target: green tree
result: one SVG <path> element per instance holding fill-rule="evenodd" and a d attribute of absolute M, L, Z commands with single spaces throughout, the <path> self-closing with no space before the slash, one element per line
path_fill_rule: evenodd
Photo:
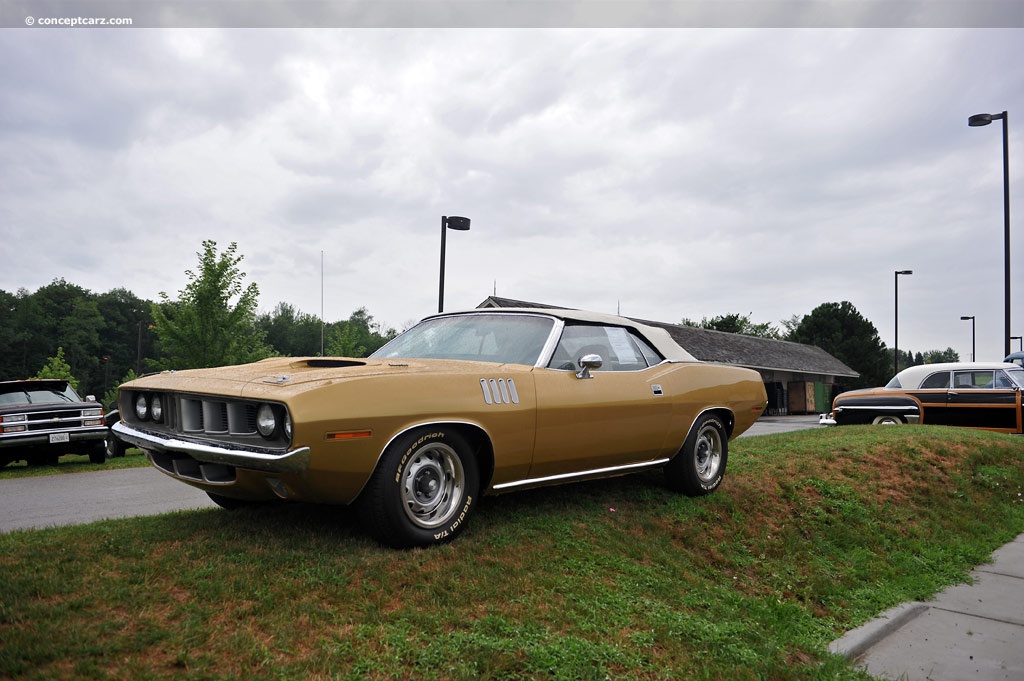
<path fill-rule="evenodd" d="M 328 342 L 325 349 L 326 354 L 332 356 L 357 357 L 364 357 L 378 349 L 398 334 L 393 328 L 383 328 L 369 313 L 365 307 L 361 307 L 350 315 L 349 320 L 333 323 L 328 330 Z"/>
<path fill-rule="evenodd" d="M 704 317 L 699 324 L 684 318 L 681 323 L 687 326 L 714 330 L 737 334 L 775 339 L 781 339 L 781 333 L 777 327 L 768 323 L 757 324 L 752 321 L 749 315 L 734 314 L 720 315 L 710 319 Z"/>
<path fill-rule="evenodd" d="M 160 293 L 161 302 L 153 305 L 152 312 L 161 349 L 159 364 L 162 368 L 186 369 L 245 363 L 268 357 L 273 353 L 264 341 L 264 333 L 255 325 L 259 291 L 255 282 L 243 287 L 244 274 L 238 267 L 244 256 L 236 255 L 237 245 L 233 241 L 223 253 L 218 254 L 216 241 L 204 240 L 202 252 L 198 253 L 199 263 L 198 274 L 190 269 L 185 272 L 189 282 L 180 292 L 177 300 L 173 300 L 164 292 Z"/>
<path fill-rule="evenodd" d="M 134 380 L 138 377 L 134 370 L 129 369 L 127 373 L 121 378 L 120 382 L 114 384 L 105 391 L 101 404 L 107 407 L 116 407 L 118 388 L 121 384 Z"/>
<path fill-rule="evenodd" d="M 787 340 L 818 346 L 861 374 L 859 378 L 849 381 L 850 388 L 879 386 L 888 382 L 892 372 L 892 355 L 881 340 L 874 325 L 860 314 L 849 301 L 824 303 L 802 318 L 788 336 Z"/>
<path fill-rule="evenodd" d="M 362 357 L 368 354 L 365 346 L 359 343 L 358 331 L 352 324 L 342 322 L 332 326 L 325 349 L 326 356 L 349 357 Z"/>
<path fill-rule="evenodd" d="M 944 350 L 930 350 L 924 353 L 922 363 L 928 364 L 950 362 L 960 362 L 959 354 L 951 347 L 948 347 Z"/>
<path fill-rule="evenodd" d="M 105 358 L 103 368 L 103 388 L 100 392 L 106 393 L 111 386 L 111 382 L 131 370 L 138 374 L 143 371 L 143 359 L 154 355 L 154 337 L 150 330 L 153 325 L 152 302 L 141 299 L 125 288 L 116 288 L 97 297 L 97 305 L 105 325 L 100 331 L 100 357 Z"/>
<path fill-rule="evenodd" d="M 303 313 L 290 304 L 282 302 L 275 307 L 272 313 L 259 314 L 256 325 L 264 332 L 266 341 L 276 353 L 285 356 L 312 356 L 321 354 L 324 330 L 320 319 L 314 315 Z"/>
<path fill-rule="evenodd" d="M 67 360 L 74 374 L 79 377 L 86 392 L 97 394 L 97 389 L 102 383 L 100 330 L 106 326 L 92 293 L 88 293 L 75 300 L 70 310 L 59 322 L 57 326 L 59 343 L 67 349 Z"/>
<path fill-rule="evenodd" d="M 58 346 L 56 355 L 49 358 L 43 368 L 36 374 L 35 378 L 40 379 L 58 379 L 67 380 L 70 385 L 77 390 L 80 382 L 72 375 L 71 367 L 65 360 L 63 348 Z"/>

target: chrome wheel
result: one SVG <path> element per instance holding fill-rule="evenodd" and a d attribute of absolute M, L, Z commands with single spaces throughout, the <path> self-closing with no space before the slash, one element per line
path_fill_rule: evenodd
<path fill-rule="evenodd" d="M 718 476 L 722 464 L 723 442 L 722 435 L 719 429 L 709 423 L 701 427 L 698 432 L 695 447 L 695 465 L 697 477 L 703 482 L 710 482 Z"/>
<path fill-rule="evenodd" d="M 400 491 L 402 506 L 408 518 L 417 526 L 427 529 L 436 528 L 448 522 L 460 509 L 464 501 L 466 490 L 466 477 L 461 460 L 454 449 L 443 443 L 433 443 L 416 452 L 403 469 L 400 481 Z"/>
<path fill-rule="evenodd" d="M 670 488 L 690 496 L 702 496 L 712 493 L 722 482 L 726 469 L 728 457 L 728 429 L 720 416 L 712 413 L 707 413 L 699 416 L 679 452 L 666 464 L 665 471 Z"/>

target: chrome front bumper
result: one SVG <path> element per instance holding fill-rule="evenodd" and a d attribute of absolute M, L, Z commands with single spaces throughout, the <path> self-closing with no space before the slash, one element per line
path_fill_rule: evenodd
<path fill-rule="evenodd" d="M 835 419 L 833 413 L 829 413 L 825 414 L 819 414 L 819 425 L 826 426 L 834 426 L 838 424 Z"/>
<path fill-rule="evenodd" d="M 278 453 L 249 450 L 239 450 L 192 442 L 154 434 L 136 429 L 122 422 L 118 422 L 111 428 L 120 439 L 149 453 L 155 452 L 162 453 L 187 455 L 200 462 L 280 474 L 301 474 L 308 468 L 310 460 L 310 447 L 303 447 L 283 453 Z"/>

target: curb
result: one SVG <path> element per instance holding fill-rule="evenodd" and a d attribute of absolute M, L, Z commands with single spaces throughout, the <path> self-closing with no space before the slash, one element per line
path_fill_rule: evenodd
<path fill-rule="evenodd" d="M 840 655 L 852 661 L 860 657 L 872 647 L 895 631 L 914 619 L 929 609 L 929 605 L 919 602 L 910 602 L 895 607 L 882 613 L 874 619 L 859 627 L 849 631 L 841 637 L 828 645 L 829 652 Z"/>

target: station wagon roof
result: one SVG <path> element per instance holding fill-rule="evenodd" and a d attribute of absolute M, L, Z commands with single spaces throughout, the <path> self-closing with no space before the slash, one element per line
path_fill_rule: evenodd
<path fill-rule="evenodd" d="M 941 372 L 975 370 L 995 370 L 999 369 L 1008 370 L 1020 369 L 1019 365 L 999 362 L 961 362 L 959 363 L 940 363 L 919 365 L 906 368 L 897 374 L 901 385 L 905 388 L 915 388 L 920 385 L 923 380 L 934 373 Z"/>
<path fill-rule="evenodd" d="M 526 314 L 534 316 L 548 316 L 567 321 L 573 321 L 594 324 L 602 324 L 625 327 L 635 330 L 638 334 L 652 344 L 663 357 L 670 360 L 695 362 L 700 361 L 676 343 L 665 329 L 640 323 L 630 319 L 614 315 L 576 310 L 548 308 L 482 308 L 472 310 L 431 315 L 428 319 L 445 316 L 462 315 Z"/>

